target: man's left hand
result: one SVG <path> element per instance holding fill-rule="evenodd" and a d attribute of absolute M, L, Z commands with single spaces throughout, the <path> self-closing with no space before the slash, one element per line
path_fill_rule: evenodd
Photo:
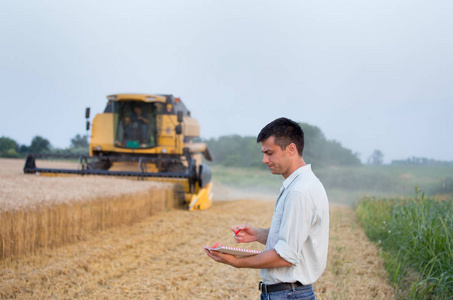
<path fill-rule="evenodd" d="M 217 262 L 223 263 L 237 268 L 238 264 L 237 264 L 239 259 L 233 255 L 222 253 L 218 251 L 213 250 L 205 249 L 206 254 L 211 258 Z"/>

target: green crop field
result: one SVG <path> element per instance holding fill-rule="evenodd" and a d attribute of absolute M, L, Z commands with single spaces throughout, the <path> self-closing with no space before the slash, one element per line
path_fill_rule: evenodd
<path fill-rule="evenodd" d="M 356 209 L 357 214 L 368 237 L 382 247 L 387 269 L 390 279 L 400 291 L 400 298 L 423 299 L 445 299 L 453 295 L 453 199 L 436 200 L 418 192 L 411 198 L 366 198 L 361 201 Z"/>

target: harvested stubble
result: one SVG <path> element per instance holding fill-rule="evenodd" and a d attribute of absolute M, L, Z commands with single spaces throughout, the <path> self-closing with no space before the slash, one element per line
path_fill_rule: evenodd
<path fill-rule="evenodd" d="M 28 253 L 32 253 L 41 248 L 53 248 L 79 240 L 86 239 L 88 235 L 113 227 L 124 224 L 130 224 L 162 210 L 173 208 L 177 205 L 173 185 L 146 181 L 134 181 L 108 177 L 45 177 L 21 174 L 18 170 L 21 161 L 0 159 L 0 166 L 0 235 L 0 258 L 16 257 Z"/>

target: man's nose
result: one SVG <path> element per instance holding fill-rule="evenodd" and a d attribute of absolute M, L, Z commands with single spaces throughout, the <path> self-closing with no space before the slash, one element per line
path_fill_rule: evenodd
<path fill-rule="evenodd" d="M 263 156 L 262 162 L 263 164 L 267 164 L 269 161 L 268 157 L 265 153 Z"/>

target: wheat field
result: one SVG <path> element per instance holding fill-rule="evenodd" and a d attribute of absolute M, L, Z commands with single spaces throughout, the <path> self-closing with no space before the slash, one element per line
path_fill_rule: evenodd
<path fill-rule="evenodd" d="M 21 160 L 0 159 L 0 231 L 0 259 L 11 257 L 18 257 L 26 254 L 33 253 L 42 248 L 54 248 L 84 239 L 97 232 L 120 225 L 131 224 L 157 212 L 169 209 L 177 204 L 177 198 L 172 185 L 164 183 L 92 176 L 78 176 L 50 177 L 19 173 Z M 74 168 L 74 164 L 48 162 L 57 168 Z"/>
<path fill-rule="evenodd" d="M 161 211 L 129 225 L 120 225 L 91 234 L 85 239 L 54 248 L 40 248 L 35 253 L 15 258 L 7 258 L 0 261 L 0 299 L 258 299 L 259 270 L 236 269 L 214 262 L 205 255 L 203 247 L 218 241 L 230 246 L 236 246 L 231 236 L 229 225 L 247 223 L 264 228 L 270 225 L 274 202 L 255 199 L 228 200 L 224 189 L 217 188 L 213 207 L 204 211 L 189 212 L 179 208 Z M 356 219 L 353 210 L 349 207 L 332 205 L 328 266 L 322 277 L 314 286 L 317 299 L 393 299 L 393 290 L 386 282 L 386 275 L 377 248 L 367 240 Z M 263 246 L 252 244 L 246 247 L 262 250 Z"/>

